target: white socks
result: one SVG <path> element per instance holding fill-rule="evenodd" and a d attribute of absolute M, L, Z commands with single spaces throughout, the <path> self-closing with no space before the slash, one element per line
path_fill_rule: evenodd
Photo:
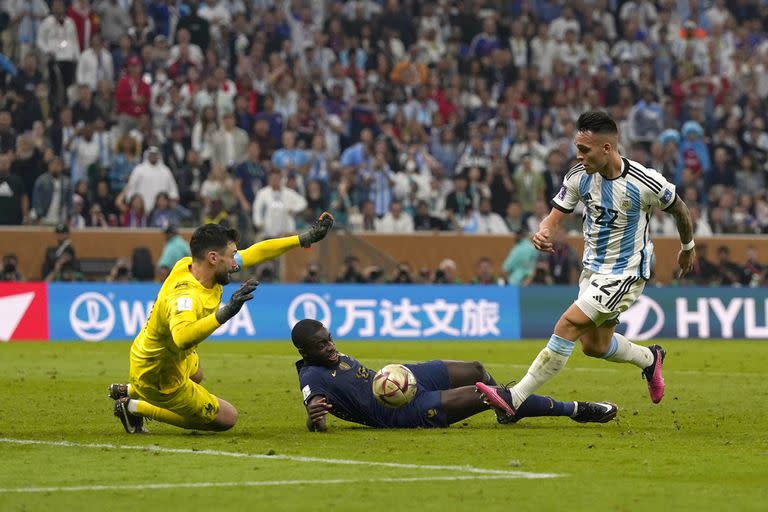
<path fill-rule="evenodd" d="M 635 344 L 619 333 L 614 333 L 609 349 L 602 357 L 608 361 L 617 362 L 626 362 L 631 363 L 640 368 L 644 369 L 653 364 L 654 358 L 653 353 L 646 347 Z"/>
<path fill-rule="evenodd" d="M 137 414 L 137 406 L 138 400 L 133 399 L 129 399 L 127 406 L 128 411 L 133 414 Z"/>
<path fill-rule="evenodd" d="M 526 399 L 545 383 L 557 374 L 565 365 L 575 346 L 575 342 L 570 341 L 553 334 L 547 345 L 538 355 L 521 381 L 510 389 L 512 397 L 513 406 L 516 410 Z"/>

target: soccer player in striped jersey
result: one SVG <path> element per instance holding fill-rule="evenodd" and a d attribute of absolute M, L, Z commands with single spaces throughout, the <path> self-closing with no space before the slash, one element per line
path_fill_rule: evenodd
<path fill-rule="evenodd" d="M 692 219 L 684 202 L 661 174 L 618 154 L 618 126 L 606 113 L 594 111 L 582 114 L 578 119 L 575 140 L 577 164 L 566 175 L 561 189 L 553 199 L 553 208 L 532 239 L 534 246 L 542 252 L 553 252 L 552 237 L 568 214 L 572 212 L 580 200 L 585 206 L 583 228 L 585 244 L 578 298 L 561 316 L 547 345 L 539 354 L 519 383 L 512 387 L 491 387 L 479 382 L 477 387 L 494 407 L 512 415 L 523 401 L 562 369 L 579 340 L 586 355 L 614 362 L 630 363 L 642 369 L 653 403 L 660 402 L 664 394 L 662 366 L 666 352 L 658 345 L 645 347 L 635 344 L 614 330 L 620 313 L 627 310 L 639 296 L 651 274 L 653 245 L 649 237 L 649 221 L 654 207 L 674 216 L 681 241 L 678 262 L 682 276 L 692 268 L 695 258 Z"/>

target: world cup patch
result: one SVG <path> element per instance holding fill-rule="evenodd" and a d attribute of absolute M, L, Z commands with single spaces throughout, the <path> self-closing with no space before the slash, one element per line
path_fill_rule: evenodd
<path fill-rule="evenodd" d="M 565 186 L 561 186 L 561 188 L 557 196 L 560 200 L 564 200 L 567 192 Z"/>
<path fill-rule="evenodd" d="M 181 312 L 182 311 L 192 311 L 192 297 L 182 297 L 177 300 L 177 311 Z"/>
<path fill-rule="evenodd" d="M 670 202 L 673 196 L 673 194 L 671 190 L 667 189 L 666 188 L 662 197 L 662 203 L 666 203 Z"/>

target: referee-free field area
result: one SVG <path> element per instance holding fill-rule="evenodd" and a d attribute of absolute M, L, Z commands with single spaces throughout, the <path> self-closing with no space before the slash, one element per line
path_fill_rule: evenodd
<path fill-rule="evenodd" d="M 129 342 L 0 344 L 0 510 L 274 510 L 391 508 L 421 510 L 764 510 L 768 497 L 768 343 L 731 341 L 661 340 L 668 352 L 665 368 L 667 395 L 659 406 L 651 404 L 639 370 L 574 354 L 564 371 L 539 392 L 564 400 L 612 400 L 621 406 L 616 422 L 582 425 L 565 418 L 528 418 L 515 425 L 498 425 L 490 411 L 443 430 L 374 430 L 330 418 L 328 433 L 309 433 L 305 427 L 305 414 L 293 364 L 297 357 L 290 342 L 250 343 L 203 342 L 199 350 L 207 388 L 231 402 L 240 410 L 240 422 L 232 431 L 215 434 L 189 432 L 149 422 L 150 435 L 128 436 L 112 413 L 105 386 L 126 379 Z M 520 378 L 545 342 L 416 342 L 408 343 L 340 341 L 336 347 L 374 370 L 388 363 L 442 359 L 481 360 L 499 382 Z"/>

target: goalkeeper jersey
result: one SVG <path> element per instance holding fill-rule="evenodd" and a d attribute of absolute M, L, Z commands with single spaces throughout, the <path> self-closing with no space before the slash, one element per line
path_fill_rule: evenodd
<path fill-rule="evenodd" d="M 186 378 L 184 361 L 195 349 L 197 343 L 189 344 L 186 340 L 190 337 L 203 339 L 219 326 L 212 314 L 218 310 L 222 295 L 222 285 L 216 284 L 210 289 L 204 287 L 190 272 L 191 258 L 187 257 L 178 261 L 161 287 L 147 322 L 132 344 L 130 359 L 130 372 L 131 382 L 169 394 L 182 385 Z M 189 325 L 208 316 L 207 321 L 193 325 Z"/>

